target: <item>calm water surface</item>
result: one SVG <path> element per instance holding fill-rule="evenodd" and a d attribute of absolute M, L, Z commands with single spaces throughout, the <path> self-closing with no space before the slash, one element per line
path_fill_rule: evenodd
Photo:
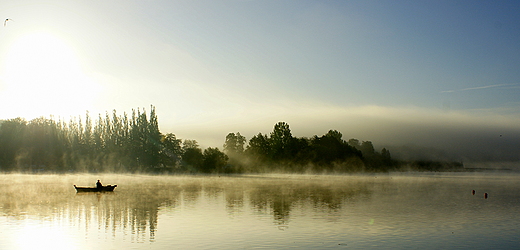
<path fill-rule="evenodd" d="M 89 175 L 33 175 L 11 174 L 0 175 L 0 249 L 238 249 L 490 249 L 517 249 L 520 244 L 520 175 L 516 173 L 407 173 L 403 174 L 331 176 L 299 175 L 201 176 Z M 105 184 L 117 184 L 116 192 L 97 194 L 76 194 L 72 184 L 92 187 L 98 178 Z"/>

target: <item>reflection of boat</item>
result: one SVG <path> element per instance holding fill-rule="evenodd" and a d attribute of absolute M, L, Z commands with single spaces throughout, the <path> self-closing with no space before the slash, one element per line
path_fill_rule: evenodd
<path fill-rule="evenodd" d="M 110 192 L 114 190 L 117 186 L 118 185 L 111 185 L 103 186 L 99 188 L 95 187 L 77 187 L 75 184 L 74 186 L 77 192 Z"/>

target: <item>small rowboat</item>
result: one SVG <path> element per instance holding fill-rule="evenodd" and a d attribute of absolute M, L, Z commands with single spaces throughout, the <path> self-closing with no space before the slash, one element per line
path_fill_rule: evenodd
<path fill-rule="evenodd" d="M 101 188 L 93 187 L 77 187 L 75 184 L 74 186 L 77 192 L 110 192 L 114 190 L 117 186 L 118 185 L 112 185 L 102 186 Z"/>

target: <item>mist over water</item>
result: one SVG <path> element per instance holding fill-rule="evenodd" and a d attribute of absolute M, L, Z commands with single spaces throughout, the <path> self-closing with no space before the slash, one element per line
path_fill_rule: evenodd
<path fill-rule="evenodd" d="M 0 175 L 0 234 L 4 240 L 0 241 L 0 249 L 30 249 L 51 247 L 55 249 L 276 249 L 333 249 L 347 247 L 357 249 L 418 249 L 470 249 L 513 248 L 518 246 L 520 197 L 517 191 L 520 187 L 518 173 L 472 173 L 403 173 L 359 175 L 289 175 L 281 174 L 259 175 L 162 176 L 106 174 L 41 175 L 9 174 Z M 115 191 L 107 193 L 76 193 L 72 185 L 93 187 L 97 178 L 106 184 L 117 184 Z"/>

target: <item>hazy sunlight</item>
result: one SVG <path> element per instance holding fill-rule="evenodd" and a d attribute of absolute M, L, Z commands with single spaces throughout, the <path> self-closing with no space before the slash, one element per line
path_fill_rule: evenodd
<path fill-rule="evenodd" d="M 47 228 L 43 225 L 37 225 L 28 223 L 23 230 L 18 236 L 15 240 L 16 241 L 16 245 L 20 250 L 39 249 L 53 249 L 57 250 L 74 249 L 78 249 L 78 246 L 72 241 L 71 236 L 62 230 L 58 228 Z"/>
<path fill-rule="evenodd" d="M 0 103 L 4 111 L 3 116 L 13 116 L 7 118 L 13 118 L 19 116 L 30 119 L 35 117 L 52 115 L 61 116 L 81 115 L 93 105 L 99 86 L 83 73 L 76 55 L 72 48 L 62 39 L 52 34 L 43 32 L 37 32 L 24 35 L 17 39 L 11 46 L 3 63 L 2 95 Z"/>

